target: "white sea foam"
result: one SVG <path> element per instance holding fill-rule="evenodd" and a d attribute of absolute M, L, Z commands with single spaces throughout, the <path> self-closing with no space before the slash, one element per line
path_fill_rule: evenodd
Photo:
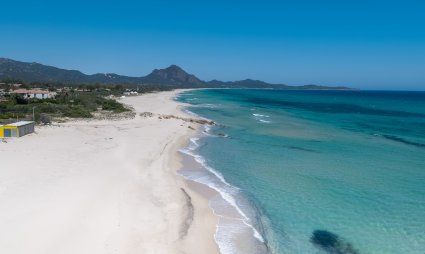
<path fill-rule="evenodd" d="M 271 121 L 269 120 L 265 120 L 270 118 L 270 116 L 269 115 L 265 115 L 256 113 L 254 113 L 252 114 L 255 119 L 262 123 L 271 123 Z"/>
<path fill-rule="evenodd" d="M 265 123 L 271 123 L 271 121 L 266 120 L 262 119 L 258 119 L 260 122 Z"/>
<path fill-rule="evenodd" d="M 205 185 L 217 191 L 224 200 L 229 204 L 236 209 L 237 212 L 241 215 L 243 219 L 241 221 L 247 226 L 252 229 L 254 237 L 263 243 L 265 241 L 261 235 L 250 222 L 250 219 L 243 211 L 238 205 L 235 197 L 239 194 L 240 189 L 228 183 L 223 176 L 223 175 L 208 165 L 205 159 L 201 156 L 193 152 L 199 146 L 198 142 L 199 138 L 190 138 L 191 144 L 187 147 L 180 150 L 181 152 L 194 158 L 196 162 L 203 166 L 206 170 L 213 174 L 219 181 L 219 182 L 212 181 L 206 177 L 201 177 L 194 175 L 183 175 L 187 178 Z"/>
<path fill-rule="evenodd" d="M 208 165 L 206 159 L 194 151 L 199 148 L 200 144 L 199 143 L 200 137 L 192 137 L 188 146 L 179 151 L 194 158 L 194 160 L 209 172 L 210 172 L 215 180 L 210 177 L 204 175 L 190 174 L 183 174 L 187 179 L 192 180 L 205 185 L 218 192 L 223 200 L 232 207 L 240 214 L 242 219 L 240 220 L 244 225 L 252 230 L 252 235 L 260 242 L 264 243 L 264 239 L 261 235 L 250 222 L 250 218 L 246 214 L 239 206 L 236 200 L 236 196 L 240 195 L 240 189 L 228 183 L 222 174 Z M 217 225 L 217 230 L 214 238 L 219 246 L 221 254 L 231 254 L 235 253 L 235 248 L 234 244 L 227 235 L 237 232 L 236 228 L 231 232 L 227 230 L 223 230 L 220 225 Z M 211 133 L 211 126 L 207 125 L 204 125 L 204 130 L 201 135 L 208 136 L 216 136 Z M 208 120 L 186 109 L 185 112 L 196 117 Z"/>
<path fill-rule="evenodd" d="M 205 168 L 220 180 L 225 186 L 221 186 L 205 177 L 192 177 L 185 175 L 189 179 L 201 183 L 217 191 L 224 200 L 229 204 L 236 209 L 239 214 L 243 217 L 242 221 L 244 224 L 252 229 L 254 237 L 258 239 L 259 241 L 264 242 L 264 240 L 260 233 L 254 228 L 254 226 L 249 223 L 250 219 L 248 217 L 241 209 L 238 205 L 235 196 L 238 195 L 239 189 L 229 184 L 224 178 L 221 174 L 212 168 L 206 165 L 204 158 L 201 156 L 193 154 L 193 153 L 182 150 L 183 153 L 193 156 L 197 162 L 201 164 Z"/>
<path fill-rule="evenodd" d="M 218 225 L 217 227 L 217 231 L 214 237 L 215 237 L 216 242 L 220 243 L 222 244 L 219 244 L 220 253 L 225 254 L 233 254 L 238 252 L 238 250 L 234 243 L 232 238 L 234 235 L 238 234 L 243 230 L 237 225 Z"/>
<path fill-rule="evenodd" d="M 203 134 L 207 136 L 215 137 L 219 137 L 211 133 L 211 126 L 207 125 L 204 125 L 204 129 Z"/>
<path fill-rule="evenodd" d="M 188 114 L 192 116 L 202 118 L 200 116 L 193 112 L 186 109 L 183 110 L 183 111 Z"/>
<path fill-rule="evenodd" d="M 183 113 L 184 112 L 194 117 L 205 120 L 210 121 L 211 121 L 210 119 L 203 117 L 187 109 L 183 109 Z"/>
<path fill-rule="evenodd" d="M 271 116 L 265 115 L 254 113 L 251 115 L 258 117 L 266 117 L 267 118 Z"/>
<path fill-rule="evenodd" d="M 198 146 L 199 148 L 198 140 L 200 139 L 196 137 L 192 137 L 191 139 L 190 137 L 190 142 L 191 142 L 189 146 L 190 151 L 191 150 L 195 150 Z"/>
<path fill-rule="evenodd" d="M 199 104 L 197 105 L 193 105 L 193 107 L 204 108 L 217 108 L 220 106 L 216 104 Z"/>
<path fill-rule="evenodd" d="M 180 149 L 181 152 L 193 157 L 195 160 L 197 162 L 203 166 L 206 169 L 216 176 L 221 181 L 228 186 L 236 189 L 239 189 L 235 187 L 226 182 L 226 181 L 222 175 L 218 172 L 212 168 L 207 165 L 205 160 L 203 157 L 192 152 L 194 150 L 190 149 L 188 150 L 186 149 Z"/>

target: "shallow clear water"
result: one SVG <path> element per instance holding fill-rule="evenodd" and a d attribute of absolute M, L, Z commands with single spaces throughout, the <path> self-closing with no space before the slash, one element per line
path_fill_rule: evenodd
<path fill-rule="evenodd" d="M 224 180 L 229 185 L 217 183 L 217 188 L 236 188 L 225 192 L 234 199 L 238 208 L 249 218 L 245 222 L 253 225 L 272 253 L 425 253 L 425 92 L 333 91 L 289 91 L 234 89 L 213 89 L 192 91 L 181 94 L 178 100 L 192 104 L 188 109 L 198 115 L 216 121 L 219 125 L 212 128 L 198 140 L 192 151 L 217 174 L 203 179 L 207 182 Z M 314 244 L 313 233 L 317 230 L 324 230 L 334 237 L 331 241 L 319 241 Z"/>

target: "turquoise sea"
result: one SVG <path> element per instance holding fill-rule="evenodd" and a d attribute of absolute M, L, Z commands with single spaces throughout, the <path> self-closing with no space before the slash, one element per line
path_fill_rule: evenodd
<path fill-rule="evenodd" d="M 361 91 L 298 91 L 242 89 L 212 89 L 187 91 L 179 96 L 178 100 L 190 104 L 187 110 L 199 116 L 213 120 L 218 123 L 191 140 L 191 144 L 182 152 L 194 158 L 205 170 L 182 169 L 182 174 L 189 179 L 209 186 L 220 193 L 220 197 L 210 201 L 211 206 L 221 218 L 216 237 L 222 253 L 346 253 L 425 254 L 425 92 Z"/>

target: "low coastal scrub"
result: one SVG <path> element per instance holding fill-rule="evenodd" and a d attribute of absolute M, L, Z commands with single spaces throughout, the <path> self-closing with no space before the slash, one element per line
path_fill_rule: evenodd
<path fill-rule="evenodd" d="M 57 83 L 38 83 L 40 82 L 27 83 L 17 80 L 0 80 L 0 124 L 11 122 L 18 120 L 32 120 L 34 115 L 36 122 L 48 122 L 52 119 L 56 118 L 79 118 L 106 117 L 113 118 L 131 115 L 131 110 L 118 101 L 114 99 L 123 96 L 131 96 L 146 93 L 160 91 L 171 90 L 171 87 L 154 85 L 148 85 L 92 84 L 68 85 Z M 23 93 L 22 90 L 40 90 L 54 94 L 50 95 L 43 99 L 29 99 L 27 94 Z M 18 93 L 19 89 L 22 92 Z"/>
<path fill-rule="evenodd" d="M 127 111 L 128 111 L 128 109 L 124 107 L 124 105 L 120 103 L 115 100 L 109 99 L 107 99 L 102 102 L 102 110 L 106 110 L 115 112 L 116 113 L 121 113 Z"/>
<path fill-rule="evenodd" d="M 48 116 L 54 118 L 66 117 L 73 118 L 91 118 L 95 112 L 100 111 L 98 110 L 110 111 L 114 113 L 120 113 L 130 111 L 123 104 L 113 99 L 105 98 L 105 94 L 91 91 L 85 92 L 75 92 L 59 93 L 55 98 L 43 99 L 30 99 L 26 100 L 20 97 L 12 95 L 5 100 L 0 102 L 0 122 L 6 122 L 18 119 L 32 119 L 34 112 L 35 120 L 40 122 L 41 116 Z"/>

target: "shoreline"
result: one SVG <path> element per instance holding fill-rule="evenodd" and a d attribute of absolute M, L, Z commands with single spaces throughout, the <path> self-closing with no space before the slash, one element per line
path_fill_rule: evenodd
<path fill-rule="evenodd" d="M 197 253 L 218 254 L 219 250 L 214 238 L 218 220 L 210 206 L 208 198 L 191 183 L 183 178 L 178 172 L 182 166 L 182 158 L 179 152 L 196 132 L 197 124 L 177 119 L 163 119 L 158 115 L 175 115 L 181 117 L 189 117 L 182 109 L 184 105 L 173 98 L 183 90 L 177 90 L 124 98 L 120 101 L 134 108 L 136 115 L 134 119 L 108 120 L 82 120 L 37 127 L 36 133 L 0 144 L 0 160 L 2 164 L 0 175 L 0 252 L 9 253 L 161 253 Z M 142 112 L 152 112 L 154 117 L 142 116 Z"/>
<path fill-rule="evenodd" d="M 179 150 L 182 158 L 182 167 L 179 172 L 196 192 L 201 193 L 204 198 L 208 200 L 209 206 L 219 221 L 216 226 L 215 239 L 221 254 L 226 254 L 243 253 L 248 254 L 269 253 L 269 249 L 262 236 L 255 227 L 251 217 L 253 210 L 243 193 L 240 189 L 228 183 L 220 172 L 208 165 L 206 158 L 200 155 L 197 151 L 204 139 L 211 135 L 214 138 L 227 138 L 227 136 L 217 136 L 210 133 L 211 128 L 207 125 L 203 125 L 198 128 L 196 133 L 189 138 L 186 146 Z M 188 114 L 211 122 L 211 120 L 198 115 L 190 111 L 186 110 Z"/>
<path fill-rule="evenodd" d="M 202 126 L 200 125 L 186 135 L 181 137 L 180 138 L 171 149 L 170 168 L 173 168 L 173 172 L 178 179 L 182 181 L 181 185 L 181 189 L 190 200 L 187 204 L 192 204 L 193 208 L 192 217 L 188 214 L 186 222 L 187 227 L 182 228 L 183 230 L 182 235 L 188 235 L 188 238 L 184 244 L 184 248 L 189 250 L 196 246 L 204 245 L 208 247 L 203 249 L 202 253 L 210 253 L 221 254 L 215 239 L 216 230 L 218 225 L 218 218 L 209 204 L 209 198 L 214 190 L 185 178 L 178 173 L 185 166 L 184 159 L 180 151 L 182 149 L 189 143 L 190 138 L 197 135 L 197 133 Z M 208 231 L 208 235 L 213 237 L 213 245 L 211 242 L 205 243 L 205 231 Z M 179 103 L 180 105 L 179 109 L 182 114 L 187 117 L 193 117 L 182 111 L 183 103 Z M 187 220 L 191 220 L 190 224 Z"/>

